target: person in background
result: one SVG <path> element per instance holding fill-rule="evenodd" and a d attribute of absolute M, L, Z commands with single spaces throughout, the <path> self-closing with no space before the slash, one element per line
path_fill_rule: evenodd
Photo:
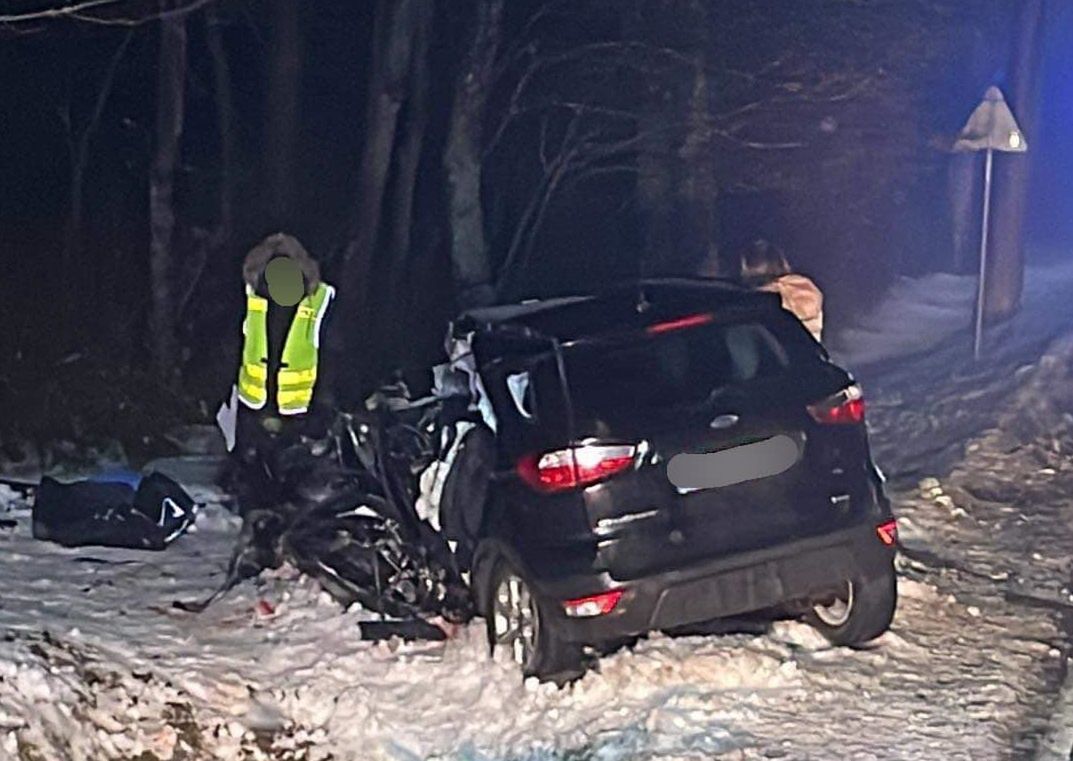
<path fill-rule="evenodd" d="M 810 278 L 792 271 L 787 259 L 781 250 L 766 240 L 761 239 L 753 242 L 742 252 L 740 260 L 740 276 L 743 283 L 749 287 L 780 294 L 783 308 L 795 315 L 809 331 L 817 341 L 821 341 L 823 326 L 823 294 Z"/>
<path fill-rule="evenodd" d="M 274 465 L 280 452 L 297 443 L 323 438 L 329 426 L 334 395 L 332 370 L 338 362 L 329 356 L 324 338 L 335 289 L 320 278 L 319 266 L 296 238 L 279 232 L 264 239 L 247 254 L 242 267 L 247 306 L 243 323 L 243 345 L 234 394 L 237 398 L 235 452 L 239 468 L 239 506 L 242 513 L 270 506 L 279 498 Z"/>

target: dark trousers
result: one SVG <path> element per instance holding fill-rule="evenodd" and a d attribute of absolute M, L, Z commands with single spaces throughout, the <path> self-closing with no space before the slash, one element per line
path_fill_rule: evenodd
<path fill-rule="evenodd" d="M 267 417 L 255 411 L 240 409 L 237 422 L 236 443 L 232 456 L 233 487 L 236 493 L 240 515 L 244 516 L 253 511 L 276 508 L 286 497 L 281 457 L 286 450 L 300 444 L 298 420 L 284 420 L 279 432 L 270 432 L 263 423 Z"/>

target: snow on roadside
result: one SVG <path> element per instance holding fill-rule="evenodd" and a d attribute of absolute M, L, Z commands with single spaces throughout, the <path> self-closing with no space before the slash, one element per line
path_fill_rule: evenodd
<path fill-rule="evenodd" d="M 854 366 L 866 365 L 880 360 L 909 355 L 930 349 L 966 327 L 971 319 L 977 281 L 974 277 L 944 273 L 935 273 L 918 278 L 899 277 L 873 311 L 860 317 L 855 323 L 836 333 L 831 340 L 831 351 L 844 363 Z"/>
<path fill-rule="evenodd" d="M 212 504 L 199 515 L 198 529 L 159 554 L 96 548 L 67 549 L 32 540 L 26 503 L 0 488 L 0 508 L 17 526 L 0 530 L 0 572 L 6 580 L 0 604 L 0 759 L 112 759 L 357 760 L 590 761 L 733 759 L 1009 759 L 1030 755 L 1045 733 L 1061 747 L 1065 714 L 1051 711 L 1069 644 L 1058 605 L 1069 581 L 1068 547 L 1073 540 L 1073 472 L 1067 415 L 1073 386 L 1073 341 L 1062 341 L 1015 376 L 1001 363 L 977 368 L 969 386 L 950 383 L 945 362 L 912 362 L 906 368 L 912 382 L 880 387 L 869 410 L 891 473 L 931 462 L 927 480 L 894 495 L 908 552 L 901 560 L 900 605 L 893 629 L 871 650 L 832 648 L 802 623 L 779 623 L 766 636 L 653 637 L 602 660 L 599 669 L 565 691 L 521 681 L 514 669 L 487 659 L 480 621 L 446 644 L 366 643 L 356 637 L 360 611 L 343 612 L 308 580 L 294 580 L 286 569 L 247 583 L 199 616 L 172 610 L 171 600 L 201 598 L 218 584 L 238 527 L 232 515 Z M 951 468 L 927 458 L 931 440 L 949 433 L 963 445 Z M 933 403 L 923 407 L 907 390 L 927 395 Z"/>
<path fill-rule="evenodd" d="M 7 512 L 18 508 L 24 506 L 24 496 L 7 484 L 0 483 L 0 512 Z"/>
<path fill-rule="evenodd" d="M 901 536 L 909 566 L 919 570 L 939 570 L 940 576 L 957 580 L 969 596 L 1000 596 L 1037 617 L 1049 615 L 1057 627 L 1056 635 L 1037 640 L 1054 662 L 1045 673 L 1055 697 L 1049 700 L 1049 716 L 1026 719 L 1023 732 L 1026 748 L 1035 748 L 1034 759 L 1070 759 L 1073 742 L 1073 673 L 1069 672 L 1073 633 L 1067 624 L 1073 608 L 1073 564 L 1068 551 L 1073 542 L 1073 335 L 1055 340 L 1039 360 L 1023 366 L 1006 381 L 1013 389 L 997 409 L 975 410 L 968 414 L 988 414 L 996 425 L 968 442 L 963 454 L 948 473 L 920 480 L 918 492 L 905 495 L 900 507 Z M 980 393 L 969 406 L 950 389 L 951 404 L 979 408 L 987 396 Z M 903 419 L 886 429 L 896 439 L 899 424 L 913 431 L 920 427 Z M 979 616 L 988 616 L 987 605 L 974 605 L 969 609 Z M 1064 675 L 1063 686 L 1054 682 Z M 1023 636 L 1014 629 L 1009 635 Z"/>
<path fill-rule="evenodd" d="M 8 592 L 0 609 L 0 734 L 0 751 L 63 759 L 156 758 L 323 758 L 400 759 L 436 757 L 498 758 L 522 750 L 533 758 L 551 758 L 559 748 L 597 743 L 613 758 L 628 758 L 650 734 L 674 730 L 691 692 L 772 690 L 798 681 L 786 645 L 657 639 L 606 661 L 603 672 L 562 693 L 550 686 L 521 682 L 514 668 L 487 660 L 481 627 L 475 624 L 448 645 L 365 644 L 357 639 L 358 611 L 342 612 L 307 579 L 296 583 L 286 573 L 265 575 L 258 588 L 248 584 L 199 617 L 166 609 L 171 599 L 195 597 L 210 588 L 234 533 L 225 517 L 209 509 L 210 522 L 194 537 L 183 537 L 164 553 L 145 555 L 123 550 L 61 548 L 31 540 L 25 511 L 15 532 L 0 539 Z M 717 753 L 738 744 L 731 734 L 707 725 L 689 744 Z"/>
<path fill-rule="evenodd" d="M 8 747 L 66 759 L 151 758 L 442 759 L 575 758 L 762 758 L 778 750 L 799 757 L 873 757 L 897 746 L 899 758 L 996 758 L 1004 736 L 979 737 L 979 716 L 986 711 L 997 728 L 1015 726 L 1037 675 L 1032 647 L 1024 644 L 986 658 L 988 640 L 1013 623 L 1012 611 L 990 622 L 977 622 L 965 607 L 926 583 L 902 580 L 904 603 L 896 627 L 877 650 L 855 653 L 829 647 L 803 624 L 781 623 L 768 637 L 654 638 L 603 660 L 601 669 L 567 690 L 521 682 L 513 668 L 486 660 L 481 629 L 475 624 L 446 646 L 371 644 L 356 640 L 353 614 L 340 612 L 309 584 L 277 585 L 269 578 L 260 590 L 246 588 L 200 618 L 151 611 L 172 584 L 165 582 L 176 563 L 98 566 L 92 576 L 114 595 L 79 601 L 77 612 L 56 604 L 35 618 L 50 634 L 23 630 L 0 649 L 7 666 L 0 690 Z M 27 553 L 28 569 L 61 560 L 54 552 L 39 559 Z M 274 599 L 274 613 L 267 618 L 254 612 L 256 601 Z M 1031 638 L 1050 635 L 1021 622 L 1017 629 Z M 64 598 L 64 583 L 51 583 L 54 604 Z M 79 627 L 63 620 L 77 613 Z"/>
<path fill-rule="evenodd" d="M 859 316 L 829 338 L 829 349 L 838 362 L 853 369 L 881 362 L 914 356 L 944 346 L 952 337 L 962 334 L 967 346 L 971 341 L 971 328 L 977 283 L 976 276 L 935 273 L 916 278 L 901 277 L 892 286 L 872 311 Z M 1073 263 L 1031 265 L 1026 271 L 1023 297 L 1024 311 L 1014 321 L 1014 325 L 987 331 L 989 336 L 1027 329 L 1043 333 L 1040 326 L 1047 322 L 1056 327 L 1055 315 L 1069 315 L 1066 293 L 1073 282 Z"/>
<path fill-rule="evenodd" d="M 912 533 L 918 532 L 946 555 L 958 557 L 966 568 L 987 568 L 991 576 L 1032 589 L 1038 595 L 1045 587 L 1053 597 L 1070 601 L 1071 565 L 1067 555 L 1073 536 L 1073 334 L 1056 341 L 1041 358 L 1018 374 L 1016 387 L 1001 408 L 987 411 L 995 416 L 996 426 L 965 443 L 965 453 L 948 473 L 922 479 L 917 493 L 905 495 L 901 513 L 908 530 L 902 534 L 903 543 L 912 546 Z M 898 425 L 915 432 L 920 425 L 904 416 L 893 426 L 885 427 L 887 435 L 899 440 Z M 911 460 L 911 454 L 903 452 L 900 456 Z"/>
<path fill-rule="evenodd" d="M 994 431 L 971 443 L 962 469 L 897 498 L 900 512 L 917 529 L 911 549 L 928 549 L 939 561 L 902 563 L 901 603 L 893 630 L 868 651 L 832 648 L 802 623 L 779 623 L 767 636 L 653 637 L 601 661 L 600 669 L 565 691 L 521 681 L 514 668 L 488 660 L 479 621 L 447 644 L 362 643 L 357 637 L 358 611 L 342 612 L 310 580 L 294 580 L 285 568 L 246 584 L 199 616 L 168 609 L 171 600 L 201 597 L 218 583 L 237 528 L 234 518 L 217 506 L 205 509 L 197 531 L 158 554 L 87 548 L 71 550 L 31 540 L 26 509 L 15 509 L 16 530 L 0 533 L 0 570 L 8 579 L 0 614 L 0 754 L 70 759 L 351 759 L 360 760 L 464 759 L 470 761 L 581 759 L 941 758 L 992 759 L 1029 752 L 1047 727 L 1051 698 L 1062 663 L 1064 636 L 1054 611 L 1010 601 L 992 574 L 1031 571 L 1033 589 L 1054 581 L 1061 569 L 1051 565 L 1066 538 L 1057 522 L 1070 508 L 1063 480 L 1055 490 L 1042 471 L 1053 412 L 1038 397 L 1062 380 L 1067 349 L 1060 345 L 1019 379 L 1020 391 L 1008 399 L 1004 420 L 1036 420 L 1011 440 Z M 1029 499 L 1041 519 L 994 529 L 990 523 Z M 962 487 L 996 483 L 1008 490 L 961 505 Z M 1029 543 L 1046 562 L 1024 562 Z"/>

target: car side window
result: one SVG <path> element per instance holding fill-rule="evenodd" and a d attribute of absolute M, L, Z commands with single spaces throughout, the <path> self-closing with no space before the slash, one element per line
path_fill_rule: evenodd
<path fill-rule="evenodd" d="M 541 382 L 539 365 L 528 363 L 515 362 L 510 365 L 497 363 L 485 369 L 482 373 L 497 415 L 512 428 L 535 426 L 539 423 L 541 398 L 538 388 Z"/>
<path fill-rule="evenodd" d="M 535 409 L 533 389 L 529 370 L 522 371 L 506 375 L 506 384 L 508 392 L 518 414 L 527 421 L 532 421 L 535 416 Z"/>

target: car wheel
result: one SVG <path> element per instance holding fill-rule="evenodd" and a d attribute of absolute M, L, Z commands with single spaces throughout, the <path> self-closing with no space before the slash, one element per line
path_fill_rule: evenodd
<path fill-rule="evenodd" d="M 520 574 L 507 561 L 499 560 L 491 576 L 485 608 L 488 640 L 492 657 L 499 662 L 512 662 L 520 667 L 524 676 L 534 676 L 543 681 L 552 681 L 561 685 L 584 674 L 582 652 L 579 645 L 562 640 L 548 624 L 548 607 Z"/>
<path fill-rule="evenodd" d="M 806 615 L 806 620 L 835 645 L 850 646 L 862 645 L 878 637 L 888 630 L 896 608 L 897 597 L 896 574 L 891 563 L 876 577 L 855 576 L 844 581 L 843 586 L 832 595 L 814 602 L 810 611 Z"/>

